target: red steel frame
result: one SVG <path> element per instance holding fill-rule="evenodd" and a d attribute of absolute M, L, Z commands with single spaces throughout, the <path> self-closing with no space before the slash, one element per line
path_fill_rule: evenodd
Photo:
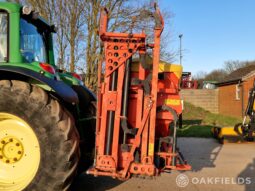
<path fill-rule="evenodd" d="M 164 27 L 164 21 L 158 8 L 157 7 L 155 13 L 157 21 L 154 30 L 154 44 L 146 45 L 146 33 L 134 34 L 107 32 L 107 27 L 108 21 L 106 9 L 102 9 L 100 17 L 100 27 L 99 34 L 104 46 L 104 60 L 99 64 L 98 71 L 98 88 L 97 117 L 95 159 L 94 167 L 88 170 L 89 174 L 110 176 L 122 179 L 128 179 L 132 174 L 154 176 L 158 174 L 161 170 L 154 165 L 155 155 L 165 159 L 165 169 L 190 170 L 190 165 L 181 165 L 171 166 L 171 159 L 179 154 L 178 153 L 164 152 L 155 152 L 156 132 L 158 97 L 158 79 L 160 55 L 160 37 Z M 150 93 L 146 94 L 142 86 L 140 85 L 129 87 L 129 91 L 132 91 L 136 93 L 129 93 L 129 117 L 121 115 L 121 110 L 123 106 L 123 88 L 125 76 L 126 64 L 131 57 L 137 52 L 140 56 L 145 55 L 148 47 L 153 49 L 153 68 L 151 72 Z M 121 120 L 125 118 L 130 122 L 134 117 L 134 125 L 131 127 L 137 130 L 135 136 L 128 137 L 127 141 L 128 149 L 122 149 L 119 141 L 123 138 L 121 126 Z M 148 75 L 148 71 L 139 64 L 138 75 L 139 80 L 145 80 Z M 114 118 L 113 123 L 112 133 L 109 137 L 109 124 L 111 116 Z M 139 161 L 134 157 L 139 152 Z M 104 79 L 101 81 L 102 73 L 104 73 Z M 102 67 L 103 63 L 105 67 L 103 71 Z M 110 142 L 110 147 L 106 144 Z"/>

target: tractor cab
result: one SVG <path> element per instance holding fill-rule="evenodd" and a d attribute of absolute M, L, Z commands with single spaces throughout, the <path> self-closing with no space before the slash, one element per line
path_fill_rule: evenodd
<path fill-rule="evenodd" d="M 94 147 L 94 121 L 95 108 L 92 103 L 96 97 L 83 84 L 80 77 L 74 73 L 59 70 L 54 61 L 54 52 L 52 36 L 56 32 L 56 28 L 48 24 L 38 13 L 28 6 L 21 6 L 20 4 L 7 2 L 0 2 L 0 170 L 0 190 L 12 191 L 17 190 L 40 190 L 44 187 L 49 187 L 48 190 L 67 190 L 74 178 L 80 155 L 82 156 L 90 156 Z M 84 162 L 85 165 L 92 164 L 91 157 L 87 157 L 89 162 Z M 85 137 L 85 133 L 89 138 Z M 85 146 L 81 145 L 82 142 Z"/>
<path fill-rule="evenodd" d="M 59 69 L 55 64 L 54 54 L 53 37 L 54 33 L 56 33 L 56 27 L 47 23 L 40 15 L 29 6 L 22 6 L 16 3 L 2 2 L 0 4 L 0 66 L 5 67 L 10 67 L 13 71 L 15 66 L 24 73 L 23 69 L 27 70 L 28 75 L 31 77 L 31 72 L 39 73 L 48 78 L 61 81 L 70 86 L 79 86 L 83 85 L 81 76 L 73 72 L 68 72 L 62 69 Z M 51 88 L 47 88 L 48 91 Z M 88 93 L 92 95 L 91 92 Z"/>
<path fill-rule="evenodd" d="M 49 59 L 48 50 L 49 45 L 48 41 L 50 33 L 46 30 L 44 30 L 38 26 L 38 22 L 34 22 L 34 24 L 30 21 L 34 21 L 29 19 L 21 18 L 20 21 L 20 48 L 21 54 L 25 62 L 31 63 L 32 62 L 36 61 L 38 62 L 49 63 Z"/>
<path fill-rule="evenodd" d="M 29 63 L 36 62 L 40 62 L 49 64 L 54 65 L 54 61 L 52 41 L 52 32 L 55 32 L 55 27 L 50 25 L 39 16 L 39 13 L 33 11 L 31 7 L 25 6 L 21 7 L 20 5 L 11 3 L 0 3 L 0 41 L 1 45 L 0 52 L 0 63 L 11 62 Z"/>

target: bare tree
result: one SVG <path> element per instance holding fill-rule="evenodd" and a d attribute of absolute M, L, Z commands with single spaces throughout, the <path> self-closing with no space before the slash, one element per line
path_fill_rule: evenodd
<path fill-rule="evenodd" d="M 230 61 L 226 61 L 224 64 L 224 68 L 227 73 L 230 73 L 242 67 L 243 67 L 243 63 L 238 60 L 228 60 Z"/>
<path fill-rule="evenodd" d="M 196 80 L 203 79 L 207 76 L 207 73 L 204 71 L 198 71 L 194 76 L 193 74 L 193 78 Z"/>
<path fill-rule="evenodd" d="M 40 1 L 34 0 L 25 0 L 20 3 L 25 4 L 29 4 L 37 10 L 43 18 L 45 18 L 48 22 L 52 24 L 56 24 L 58 29 L 57 34 L 55 40 L 55 49 L 57 53 L 58 51 L 56 58 L 58 66 L 62 69 L 65 69 L 66 52 L 68 47 L 68 42 L 65 35 L 66 33 L 67 27 L 65 11 L 67 1 L 61 0 L 38 0 Z"/>
<path fill-rule="evenodd" d="M 100 7 L 104 6 L 108 9 L 109 21 L 109 25 L 108 30 L 111 31 L 124 32 L 131 33 L 140 32 L 144 29 L 147 35 L 148 33 L 148 41 L 152 41 L 153 37 L 153 32 L 154 22 L 152 6 L 147 2 L 142 2 L 122 0 L 109 0 L 95 1 L 91 0 L 87 2 L 85 8 L 85 14 L 87 31 L 86 40 L 86 71 L 85 84 L 90 88 L 95 90 L 96 85 L 97 81 L 97 65 L 99 61 L 102 56 L 102 50 L 100 50 L 100 43 L 99 38 L 97 34 L 99 27 L 99 21 Z M 170 33 L 165 32 L 163 38 L 162 42 L 161 50 L 162 56 L 165 60 L 169 61 L 173 59 L 173 54 L 166 48 Z M 164 14 L 168 20 L 167 14 Z"/>
<path fill-rule="evenodd" d="M 76 68 L 76 63 L 81 59 L 77 56 L 80 55 L 76 53 L 78 46 L 77 45 L 81 39 L 82 35 L 82 28 L 85 23 L 85 19 L 83 14 L 84 10 L 84 7 L 87 3 L 87 1 L 81 0 L 74 0 L 70 3 L 68 0 L 64 0 L 65 8 L 66 8 L 64 12 L 66 20 L 64 28 L 65 27 L 66 28 L 65 33 L 66 39 L 68 40 L 70 48 L 69 53 L 70 51 L 70 60 L 69 67 L 70 65 L 69 71 L 74 72 Z"/>
<path fill-rule="evenodd" d="M 223 79 L 227 76 L 227 72 L 225 70 L 221 69 L 218 69 L 214 70 L 205 76 L 204 80 L 212 81 L 216 81 L 221 82 L 219 81 L 225 80 Z"/>
<path fill-rule="evenodd" d="M 58 53 L 57 62 L 58 66 L 62 69 L 66 69 L 65 64 L 66 55 L 66 51 L 68 47 L 68 42 L 65 35 L 66 35 L 66 29 L 65 25 L 66 25 L 65 21 L 65 17 L 66 17 L 64 13 L 65 11 L 65 1 L 59 1 L 61 0 L 57 1 L 56 2 L 56 7 L 57 7 L 54 12 L 55 12 L 55 22 L 58 28 L 57 33 L 57 37 L 55 41 L 56 43 L 56 49 Z"/>
<path fill-rule="evenodd" d="M 91 89 L 95 90 L 97 82 L 97 65 L 103 55 L 102 49 L 98 35 L 100 8 L 104 6 L 109 10 L 109 31 L 127 32 L 130 33 L 141 32 L 143 29 L 149 37 L 147 41 L 152 41 L 153 29 L 154 23 L 152 7 L 148 1 L 122 0 L 73 0 L 71 3 L 67 0 L 20 0 L 24 3 L 28 3 L 40 12 L 41 16 L 58 26 L 58 32 L 55 39 L 56 49 L 56 59 L 60 68 L 70 70 L 71 72 L 78 71 L 85 73 L 85 84 Z M 167 61 L 171 61 L 174 55 L 168 48 L 170 32 L 165 31 L 163 34 L 161 52 L 161 56 Z M 164 11 L 164 15 L 167 25 L 170 17 L 169 11 Z"/>
<path fill-rule="evenodd" d="M 255 63 L 255 61 L 246 61 L 232 60 L 228 60 L 230 61 L 226 61 L 224 64 L 224 69 L 228 74 L 240 68 L 242 68 L 250 65 L 254 65 Z"/>
<path fill-rule="evenodd" d="M 95 90 L 96 85 L 97 81 L 97 67 L 98 63 L 103 55 L 102 54 L 102 47 L 100 46 L 100 42 L 98 34 L 99 27 L 99 23 L 100 9 L 103 6 L 107 8 L 109 12 L 109 23 L 111 23 L 110 21 L 114 18 L 114 22 L 109 26 L 109 30 L 114 31 L 120 24 L 120 22 L 117 22 L 124 9 L 122 8 L 125 4 L 125 0 L 119 1 L 121 0 L 106 0 L 100 1 L 88 0 L 85 6 L 84 16 L 86 21 L 86 32 L 87 30 L 86 39 L 86 61 L 85 65 L 86 65 L 85 69 L 86 67 L 85 75 L 86 73 L 85 81 L 85 85 L 91 89 Z"/>

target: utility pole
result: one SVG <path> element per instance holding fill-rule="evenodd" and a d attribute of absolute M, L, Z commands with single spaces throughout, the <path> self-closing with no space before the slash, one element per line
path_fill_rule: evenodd
<path fill-rule="evenodd" d="M 183 34 L 181 34 L 179 35 L 180 43 L 180 50 L 179 48 L 180 54 L 180 65 L 182 65 L 182 57 L 183 59 L 182 50 L 182 40 Z"/>

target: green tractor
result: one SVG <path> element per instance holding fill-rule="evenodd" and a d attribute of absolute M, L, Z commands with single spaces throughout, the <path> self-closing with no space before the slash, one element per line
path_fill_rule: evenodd
<path fill-rule="evenodd" d="M 95 103 L 96 99 L 95 95 L 84 86 L 78 74 L 65 72 L 57 68 L 54 62 L 52 35 L 55 31 L 55 27 L 50 25 L 28 6 L 22 6 L 14 3 L 0 2 L 0 190 L 10 191 L 23 190 L 66 190 L 69 188 L 78 166 L 84 167 L 90 165 L 94 146 L 95 118 Z M 83 156 L 82 163 L 78 161 Z"/>

